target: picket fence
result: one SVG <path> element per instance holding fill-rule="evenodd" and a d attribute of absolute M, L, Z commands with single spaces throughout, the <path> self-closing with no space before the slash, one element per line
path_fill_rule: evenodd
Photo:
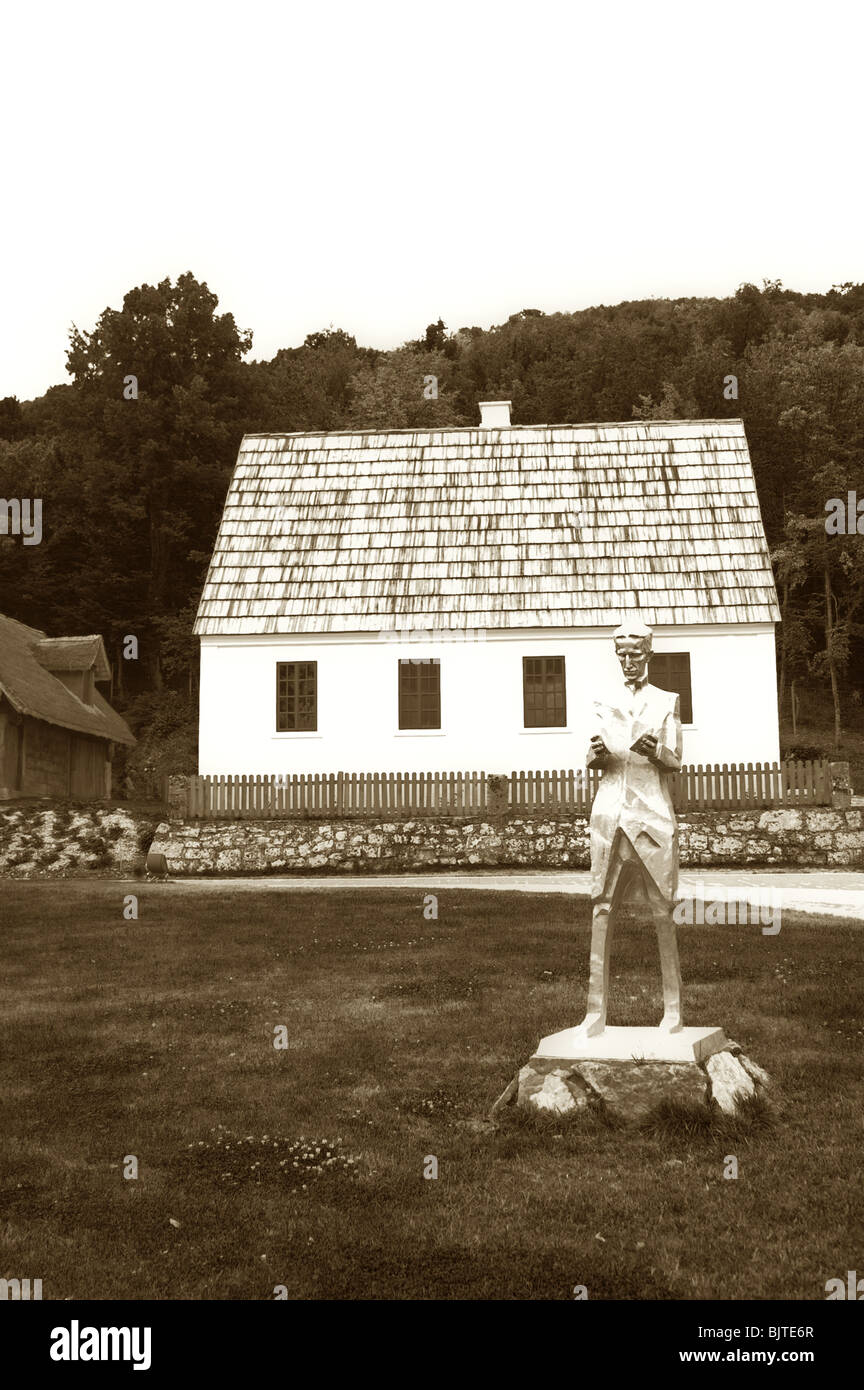
<path fill-rule="evenodd" d="M 557 813 L 588 814 L 601 774 L 594 769 L 576 770 L 512 772 L 509 776 L 481 772 L 239 776 L 192 776 L 187 781 L 185 815 L 193 819 L 295 819 L 302 818 L 468 816 L 484 813 L 539 814 Z M 761 808 L 783 806 L 832 805 L 832 781 L 830 761 L 803 762 L 691 765 L 668 777 L 676 810 Z"/>

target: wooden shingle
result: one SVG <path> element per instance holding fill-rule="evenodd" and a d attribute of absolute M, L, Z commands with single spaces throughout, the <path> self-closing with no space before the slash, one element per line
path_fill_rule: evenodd
<path fill-rule="evenodd" d="M 779 611 L 743 423 L 736 419 L 418 431 L 247 436 L 243 439 L 198 612 L 198 635 L 366 631 L 413 626 L 432 628 L 606 627 L 634 605 L 649 624 L 778 621 Z"/>

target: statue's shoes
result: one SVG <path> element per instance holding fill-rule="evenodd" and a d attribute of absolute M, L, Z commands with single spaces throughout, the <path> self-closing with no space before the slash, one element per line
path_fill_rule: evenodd
<path fill-rule="evenodd" d="M 664 1015 L 659 1025 L 659 1031 L 667 1033 L 676 1033 L 682 1030 L 682 1024 L 679 1016 L 675 1015 Z"/>
<path fill-rule="evenodd" d="M 602 1033 L 605 1029 L 605 1018 L 601 1015 L 596 1013 L 592 1013 L 587 1015 L 574 1031 L 576 1036 L 588 1038 L 596 1036 Z"/>

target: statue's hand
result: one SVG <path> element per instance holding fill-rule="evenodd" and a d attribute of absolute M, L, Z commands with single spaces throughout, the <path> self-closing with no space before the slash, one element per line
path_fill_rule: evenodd
<path fill-rule="evenodd" d="M 656 758 L 657 750 L 657 740 L 654 735 L 646 733 L 639 738 L 636 743 L 632 746 L 632 750 L 644 757 L 651 759 Z"/>
<path fill-rule="evenodd" d="M 599 765 L 603 765 L 608 762 L 610 755 L 609 751 L 602 739 L 599 735 L 593 735 L 590 740 L 590 749 L 593 763 Z"/>

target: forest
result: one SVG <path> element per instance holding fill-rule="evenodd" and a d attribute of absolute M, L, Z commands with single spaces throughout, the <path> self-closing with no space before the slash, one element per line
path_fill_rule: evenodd
<path fill-rule="evenodd" d="M 164 773 L 196 770 L 197 642 L 191 634 L 195 611 L 239 443 L 244 432 L 447 426 L 477 423 L 479 399 L 510 398 L 514 423 L 567 423 L 682 418 L 740 417 L 745 422 L 783 617 L 777 644 L 779 693 L 785 755 L 840 755 L 861 766 L 864 729 L 864 284 L 836 284 L 824 293 L 798 293 L 775 281 L 742 285 L 726 298 L 653 299 L 551 314 L 524 308 L 496 327 L 449 327 L 440 319 L 391 352 L 362 347 L 346 329 L 329 326 L 264 362 L 251 359 L 253 334 L 220 308 L 216 293 L 190 273 L 127 292 L 121 309 L 106 308 L 92 327 L 71 329 L 67 354 L 69 381 L 32 400 L 0 399 L 0 499 L 42 498 L 42 539 L 29 546 L 21 535 L 0 534 L 0 612 L 54 635 L 101 632 L 114 670 L 111 698 L 140 740 L 120 770 L 129 796 L 152 796 Z M 137 637 L 138 660 L 124 660 L 124 638 Z"/>

